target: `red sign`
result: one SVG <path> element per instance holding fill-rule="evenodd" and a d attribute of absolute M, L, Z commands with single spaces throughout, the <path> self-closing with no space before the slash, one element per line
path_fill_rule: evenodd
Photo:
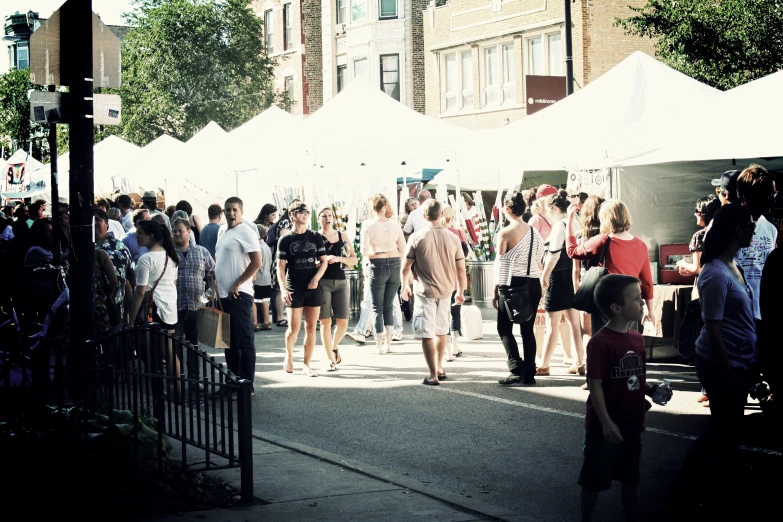
<path fill-rule="evenodd" d="M 563 76 L 541 76 L 527 75 L 525 86 L 527 114 L 533 114 L 549 106 L 566 97 L 566 78 Z"/>

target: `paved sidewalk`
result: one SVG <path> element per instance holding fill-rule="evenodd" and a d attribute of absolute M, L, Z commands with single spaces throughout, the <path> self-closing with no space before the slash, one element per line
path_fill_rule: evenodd
<path fill-rule="evenodd" d="M 148 522 L 167 521 L 226 522 L 259 520 L 270 521 L 305 521 L 402 520 L 421 519 L 459 522 L 500 520 L 524 522 L 532 519 L 476 500 L 440 490 L 407 477 L 345 459 L 337 455 L 285 440 L 273 435 L 254 430 L 253 444 L 255 505 L 224 509 L 188 512 L 183 514 L 146 518 Z M 238 469 L 209 472 L 222 478 L 238 489 L 240 485 Z"/>

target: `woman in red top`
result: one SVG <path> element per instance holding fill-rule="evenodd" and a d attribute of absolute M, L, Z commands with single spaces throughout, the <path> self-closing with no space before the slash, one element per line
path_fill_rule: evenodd
<path fill-rule="evenodd" d="M 630 233 L 631 221 L 630 213 L 624 203 L 618 200 L 607 200 L 601 207 L 599 215 L 600 223 L 600 234 L 579 245 L 576 239 L 572 216 L 579 209 L 574 205 L 569 207 L 566 232 L 566 251 L 569 257 L 582 260 L 593 259 L 600 260 L 606 244 L 603 265 L 609 273 L 629 275 L 639 278 L 641 282 L 642 296 L 645 301 L 647 309 L 644 321 L 648 318 L 654 322 L 652 314 L 653 285 L 647 246 L 644 242 Z M 591 318 L 593 335 L 605 324 L 604 320 L 594 313 Z"/>

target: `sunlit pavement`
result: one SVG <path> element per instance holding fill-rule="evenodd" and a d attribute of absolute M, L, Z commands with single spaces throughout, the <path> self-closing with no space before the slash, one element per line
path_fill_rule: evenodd
<path fill-rule="evenodd" d="M 560 346 L 554 358 L 550 377 L 538 377 L 536 387 L 502 387 L 496 381 L 507 374 L 504 352 L 495 330 L 495 311 L 482 307 L 485 334 L 481 340 L 459 342 L 464 355 L 444 365 L 448 377 L 439 387 L 420 384 L 427 372 L 419 341 L 414 341 L 407 322 L 404 342 L 394 342 L 391 353 L 376 356 L 372 339 L 362 346 L 346 339 L 340 346 L 342 361 L 336 372 L 330 372 L 319 334 L 311 367 L 319 373 L 318 378 L 301 375 L 303 327 L 295 351 L 293 375 L 283 371 L 284 327 L 256 333 L 257 363 L 254 426 L 259 430 L 418 480 L 446 491 L 512 509 L 539 520 L 577 520 L 579 491 L 576 481 L 581 464 L 585 391 L 579 388 L 585 378 L 568 374 Z M 693 439 L 706 428 L 710 411 L 696 401 L 701 391 L 692 366 L 648 361 L 648 378 L 672 380 L 675 395 L 667 406 L 654 406 L 647 416 L 647 432 L 643 437 L 641 493 L 645 521 L 661 516 L 665 493 Z M 600 499 L 595 520 L 620 520 L 618 485 Z M 780 459 L 780 448 L 749 446 L 753 458 Z"/>

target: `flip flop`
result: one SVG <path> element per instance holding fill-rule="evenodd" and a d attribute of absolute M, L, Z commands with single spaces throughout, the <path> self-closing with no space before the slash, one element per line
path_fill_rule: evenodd
<path fill-rule="evenodd" d="M 288 327 L 288 321 L 284 319 L 277 322 L 277 326 L 280 327 Z"/>
<path fill-rule="evenodd" d="M 432 381 L 425 377 L 422 382 L 422 384 L 427 385 L 435 386 L 440 384 L 438 380 L 434 380 Z"/>
<path fill-rule="evenodd" d="M 336 365 L 337 364 L 341 363 L 342 359 L 338 349 L 334 349 L 333 351 L 335 360 Z"/>
<path fill-rule="evenodd" d="M 441 374 L 438 374 L 438 380 L 447 380 L 447 376 L 445 372 Z"/>

